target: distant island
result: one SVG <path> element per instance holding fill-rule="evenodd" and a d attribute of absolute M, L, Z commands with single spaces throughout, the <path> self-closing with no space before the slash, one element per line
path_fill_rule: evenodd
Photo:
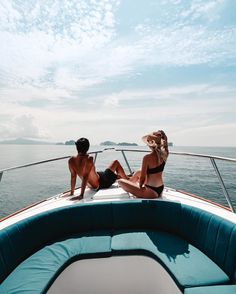
<path fill-rule="evenodd" d="M 73 140 L 68 140 L 70 141 L 66 141 L 65 144 L 66 145 L 75 145 L 75 141 Z"/>
<path fill-rule="evenodd" d="M 18 138 L 16 139 L 0 141 L 0 144 L 11 145 L 74 145 L 75 141 L 73 140 L 66 141 L 65 143 L 61 142 L 49 142 L 33 140 L 24 138 Z"/>
<path fill-rule="evenodd" d="M 138 146 L 138 144 L 134 143 L 122 142 L 118 143 L 111 141 L 103 141 L 105 142 L 101 142 L 100 145 L 103 146 Z"/>
<path fill-rule="evenodd" d="M 75 141 L 73 140 L 69 140 L 64 142 L 66 143 L 60 142 L 50 142 L 40 141 L 23 138 L 18 138 L 16 139 L 0 141 L 0 144 L 11 145 L 11 144 L 20 145 L 74 145 L 75 143 Z M 118 143 L 111 141 L 105 141 L 100 143 L 101 146 L 138 146 L 138 144 L 136 143 L 122 142 Z M 173 143 L 169 141 L 168 146 L 173 147 Z"/>
<path fill-rule="evenodd" d="M 125 142 L 117 143 L 112 141 L 106 141 L 99 144 L 102 146 L 137 146 L 139 145 L 135 143 L 131 143 Z M 169 147 L 173 147 L 173 142 L 169 142 L 168 145 Z"/>

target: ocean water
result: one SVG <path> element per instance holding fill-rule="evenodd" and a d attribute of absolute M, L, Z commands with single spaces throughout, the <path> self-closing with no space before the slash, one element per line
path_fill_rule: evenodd
<path fill-rule="evenodd" d="M 37 201 L 45 199 L 54 195 L 70 189 L 70 175 L 67 163 L 67 159 L 62 160 L 10 171 L 4 172 L 0 185 L 0 218 Z M 223 193 L 212 165 L 210 159 L 175 155 L 171 154 L 168 159 L 164 173 L 164 181 L 166 186 L 177 189 L 186 191 L 193 194 L 210 199 L 227 206 L 227 202 L 224 198 Z M 58 157 L 69 156 L 76 154 L 75 146 L 55 145 L 0 145 L 0 170 L 7 168 Z M 231 198 L 236 208 L 236 163 L 233 163 L 217 160 L 216 162 Z M 211 155 L 236 158 L 236 148 L 214 147 L 175 147 L 170 147 L 170 151 L 197 153 Z M 113 150 L 109 150 L 98 155 L 96 162 L 97 170 L 103 170 L 113 160 L 118 158 L 128 174 L 129 172 L 121 153 Z M 144 153 L 135 153 L 126 151 L 126 155 L 133 171 L 140 168 L 142 159 Z M 103 150 L 104 146 L 92 146 L 90 151 L 99 150 Z M 139 146 L 134 149 L 149 150 L 144 147 Z M 76 184 L 80 184 L 79 179 Z"/>

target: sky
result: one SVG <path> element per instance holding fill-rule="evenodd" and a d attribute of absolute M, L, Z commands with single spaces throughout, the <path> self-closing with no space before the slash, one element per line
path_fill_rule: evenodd
<path fill-rule="evenodd" d="M 142 144 L 141 137 L 148 133 L 162 128 L 175 146 L 236 146 L 236 0 L 230 0 L 64 0 L 0 0 L 0 140 L 12 139 L 21 137 L 52 142 L 61 142 L 86 136 L 93 145 L 108 140 L 119 142 L 127 141 Z"/>

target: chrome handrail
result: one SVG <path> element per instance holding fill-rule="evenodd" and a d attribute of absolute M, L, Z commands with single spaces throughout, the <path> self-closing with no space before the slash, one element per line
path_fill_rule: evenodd
<path fill-rule="evenodd" d="M 232 162 L 235 162 L 236 164 L 236 159 L 232 158 L 222 157 L 218 156 L 214 156 L 205 154 L 192 153 L 180 152 L 174 152 L 173 151 L 169 152 L 170 154 L 179 155 L 193 156 L 194 157 L 209 158 L 220 160 Z"/>
<path fill-rule="evenodd" d="M 196 157 L 213 158 L 218 160 L 222 160 L 226 161 L 235 162 L 236 164 L 236 159 L 232 158 L 216 156 L 204 154 L 195 153 L 183 152 L 176 152 L 170 151 L 169 154 L 178 155 L 194 156 Z M 151 151 L 147 149 L 146 150 L 138 149 L 122 149 L 118 148 L 120 149 L 115 149 L 115 151 L 122 151 L 137 152 L 141 152 L 148 153 Z"/>
<path fill-rule="evenodd" d="M 235 213 L 235 210 L 233 206 L 232 202 L 225 185 L 215 161 L 216 160 L 221 160 L 236 163 L 236 159 L 224 157 L 202 154 L 183 152 L 176 152 L 170 151 L 169 154 L 175 155 L 188 156 L 204 158 L 208 158 L 211 162 L 215 171 L 220 184 L 224 195 L 231 210 Z M 103 153 L 104 151 L 111 150 L 121 152 L 128 168 L 129 172 L 132 173 L 132 169 L 131 168 L 128 160 L 126 156 L 125 152 L 135 152 L 146 153 L 151 152 L 147 149 L 148 150 L 134 149 L 117 149 L 113 147 L 109 147 L 102 150 L 89 152 L 88 154 L 95 154 L 94 163 L 96 162 L 97 157 L 98 153 Z M 63 157 L 59 157 L 41 161 L 35 162 L 30 163 L 18 166 L 8 168 L 0 170 L 0 183 L 4 172 L 32 166 L 50 162 L 69 158 L 72 156 L 65 156 Z"/>
<path fill-rule="evenodd" d="M 8 172 L 9 171 L 23 168 L 37 165 L 50 162 L 66 159 L 71 157 L 71 154 L 70 156 L 66 156 L 62 157 L 53 158 L 46 160 L 34 162 L 26 164 L 13 167 L 7 168 L 0 170 L 0 183 L 4 172 Z M 94 163 L 95 164 L 97 158 L 97 154 L 103 152 L 101 149 L 100 151 L 96 151 L 88 152 L 88 154 L 95 154 Z"/>

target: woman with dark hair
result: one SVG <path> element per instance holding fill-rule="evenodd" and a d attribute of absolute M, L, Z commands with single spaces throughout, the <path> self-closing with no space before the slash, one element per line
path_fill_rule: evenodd
<path fill-rule="evenodd" d="M 143 158 L 141 171 L 137 171 L 130 180 L 124 179 L 118 180 L 118 184 L 126 191 L 130 193 L 139 198 L 156 198 L 161 196 L 164 188 L 164 184 L 163 180 L 162 175 L 166 162 L 167 158 L 169 154 L 168 146 L 167 137 L 163 130 L 159 130 L 161 131 L 154 132 L 143 137 L 142 139 L 147 145 L 151 149 L 149 154 L 145 155 Z"/>
<path fill-rule="evenodd" d="M 119 161 L 117 160 L 113 161 L 105 170 L 106 171 L 101 171 L 97 172 L 94 164 L 93 157 L 88 154 L 87 152 L 90 146 L 89 140 L 86 138 L 79 138 L 75 143 L 78 154 L 70 158 L 68 162 L 69 168 L 71 175 L 71 188 L 70 195 L 74 195 L 75 186 L 76 184 L 76 179 L 78 175 L 82 181 L 81 186 L 81 191 L 79 196 L 71 198 L 74 200 L 79 200 L 83 198 L 84 193 L 86 186 L 95 189 L 100 189 L 109 188 L 116 180 L 121 178 L 128 179 Z"/>

